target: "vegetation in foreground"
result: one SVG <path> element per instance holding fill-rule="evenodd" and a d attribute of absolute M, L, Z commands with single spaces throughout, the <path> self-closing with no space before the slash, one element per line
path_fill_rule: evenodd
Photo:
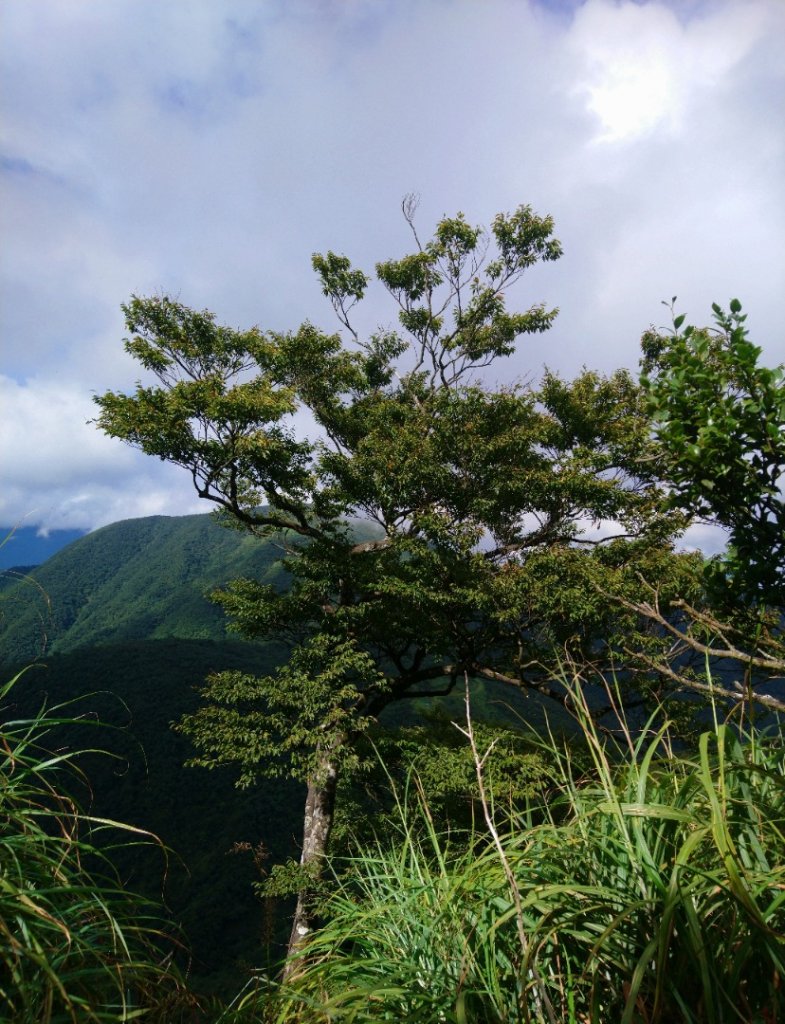
<path fill-rule="evenodd" d="M 695 752 L 681 753 L 671 727 L 649 725 L 634 735 L 626 728 L 615 738 L 599 731 L 579 701 L 585 747 L 574 749 L 546 740 L 547 760 L 558 765 L 551 791 L 517 816 L 495 816 L 491 793 L 484 792 L 485 825 L 469 836 L 441 833 L 416 782 L 401 798 L 398 842 L 365 845 L 344 866 L 325 908 L 326 920 L 280 993 L 276 1021 L 398 1021 L 512 1024 L 519 1022 L 738 1022 L 774 1024 L 784 1003 L 785 965 L 785 746 L 782 731 L 757 735 L 717 721 L 701 734 Z M 480 784 L 487 751 L 478 747 L 470 718 L 464 730 L 473 747 Z"/>
<path fill-rule="evenodd" d="M 75 771 L 72 754 L 47 752 L 45 740 L 52 727 L 64 724 L 65 707 L 24 720 L 5 721 L 0 736 L 0 1019 L 21 1024 L 46 1024 L 127 1021 L 143 1016 L 146 1021 L 176 1021 L 190 1000 L 170 957 L 175 945 L 160 908 L 126 891 L 94 840 L 97 832 L 111 830 L 124 845 L 154 838 L 113 821 L 85 816 L 64 787 L 64 778 Z M 5 705 L 16 678 L 0 688 L 0 706 Z"/>
<path fill-rule="evenodd" d="M 529 792 L 517 812 L 505 805 L 490 779 L 488 737 L 471 720 L 467 688 L 465 723 L 456 722 L 475 770 L 473 830 L 444 832 L 413 764 L 406 786 L 396 788 L 397 826 L 374 842 L 364 841 L 348 859 L 333 861 L 334 878 L 317 909 L 323 924 L 293 963 L 284 983 L 259 973 L 228 1006 L 196 999 L 172 964 L 173 943 L 160 908 L 125 891 L 94 843 L 96 830 L 111 829 L 126 846 L 150 837 L 80 812 L 61 784 L 74 755 L 46 753 L 45 739 L 64 719 L 43 714 L 3 725 L 0 789 L 3 829 L 0 839 L 0 1017 L 22 1024 L 93 1021 L 325 1023 L 386 1021 L 451 1022 L 458 1024 L 566 1024 L 618 1020 L 625 1024 L 732 1022 L 777 1024 L 785 967 L 785 737 L 781 730 L 755 731 L 716 719 L 686 750 L 677 729 L 650 721 L 641 729 L 599 730 L 578 689 L 572 692 L 582 739 L 528 738 L 548 770 L 548 783 Z M 4 702 L 16 680 L 1 691 Z"/>

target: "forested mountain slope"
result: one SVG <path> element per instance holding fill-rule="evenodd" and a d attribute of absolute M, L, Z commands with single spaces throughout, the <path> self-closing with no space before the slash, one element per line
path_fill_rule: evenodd
<path fill-rule="evenodd" d="M 283 779 L 240 792 L 231 769 L 209 772 L 183 766 L 193 751 L 190 742 L 170 727 L 185 713 L 194 711 L 199 701 L 198 687 L 209 672 L 227 669 L 264 673 L 275 663 L 265 646 L 229 641 L 170 639 L 107 644 L 49 656 L 27 669 L 15 687 L 6 713 L 12 718 L 32 716 L 45 704 L 58 716 L 82 718 L 84 725 L 69 725 L 50 732 L 46 740 L 51 749 L 98 749 L 109 752 L 79 758 L 90 787 L 79 798 L 93 815 L 123 821 L 157 835 L 169 853 L 154 843 L 138 842 L 111 853 L 126 886 L 155 898 L 163 897 L 174 925 L 182 927 L 191 957 L 190 972 L 211 989 L 224 978 L 229 989 L 238 981 L 232 969 L 245 960 L 264 960 L 265 934 L 282 942 L 288 930 L 283 907 L 274 921 L 253 893 L 252 883 L 260 878 L 250 850 L 262 844 L 273 863 L 298 853 L 302 796 L 298 784 Z M 247 844 L 248 851 L 230 855 L 238 844 Z"/>
<path fill-rule="evenodd" d="M 221 527 L 209 514 L 180 517 L 155 516 L 111 524 L 73 542 L 26 575 L 4 585 L 0 624 L 0 662 L 16 662 L 97 644 L 173 637 L 216 640 L 226 637 L 225 614 L 205 596 L 213 588 L 237 576 L 248 575 L 263 583 L 283 582 L 284 574 L 275 561 L 280 555 L 280 545 Z"/>

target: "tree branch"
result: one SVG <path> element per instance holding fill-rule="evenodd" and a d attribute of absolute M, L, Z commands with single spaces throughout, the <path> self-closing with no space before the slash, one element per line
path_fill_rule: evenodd
<path fill-rule="evenodd" d="M 713 683 L 704 683 L 684 676 L 673 669 L 668 665 L 640 652 L 635 652 L 625 648 L 625 653 L 634 656 L 653 670 L 665 676 L 682 688 L 689 689 L 699 693 L 731 700 L 736 702 L 749 701 L 759 704 L 769 710 L 777 712 L 785 712 L 785 702 L 765 694 L 758 693 L 750 688 L 746 688 L 736 683 L 733 689 Z"/>
<path fill-rule="evenodd" d="M 674 637 L 697 652 L 712 658 L 733 660 L 763 671 L 781 674 L 785 674 L 785 659 L 767 656 L 758 656 L 738 648 L 729 641 L 723 631 L 722 625 L 681 600 L 673 602 L 674 606 L 684 611 L 701 624 L 719 632 L 726 646 L 718 647 L 703 643 L 688 633 L 673 624 L 660 612 L 656 592 L 653 603 L 630 601 L 618 595 L 602 593 L 607 597 L 626 608 L 654 621 Z"/>

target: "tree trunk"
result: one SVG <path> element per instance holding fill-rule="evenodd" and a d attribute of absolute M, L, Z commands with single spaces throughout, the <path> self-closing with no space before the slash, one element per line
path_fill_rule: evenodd
<path fill-rule="evenodd" d="M 329 836 L 333 824 L 338 773 L 334 759 L 326 754 L 316 772 L 309 780 L 304 815 L 303 840 L 300 865 L 316 883 L 321 879 L 324 867 Z M 296 965 L 296 955 L 305 944 L 316 923 L 313 908 L 313 892 L 307 884 L 299 891 L 283 974 L 284 980 L 291 975 Z"/>

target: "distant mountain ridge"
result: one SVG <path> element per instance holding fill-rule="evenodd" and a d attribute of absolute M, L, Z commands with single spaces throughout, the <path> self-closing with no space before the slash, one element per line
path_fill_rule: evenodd
<path fill-rule="evenodd" d="M 0 662 L 13 663 L 93 645 L 147 639 L 177 638 L 223 640 L 227 633 L 223 611 L 207 599 L 207 592 L 235 577 L 247 575 L 266 583 L 285 585 L 285 571 L 279 566 L 280 545 L 220 526 L 209 513 L 177 517 L 154 516 L 115 523 L 78 538 L 26 575 L 6 573 L 2 580 L 0 610 Z"/>
<path fill-rule="evenodd" d="M 0 527 L 0 571 L 11 568 L 36 566 L 47 560 L 62 548 L 85 535 L 86 530 L 76 529 L 61 529 L 46 531 L 34 526 L 9 525 Z"/>

